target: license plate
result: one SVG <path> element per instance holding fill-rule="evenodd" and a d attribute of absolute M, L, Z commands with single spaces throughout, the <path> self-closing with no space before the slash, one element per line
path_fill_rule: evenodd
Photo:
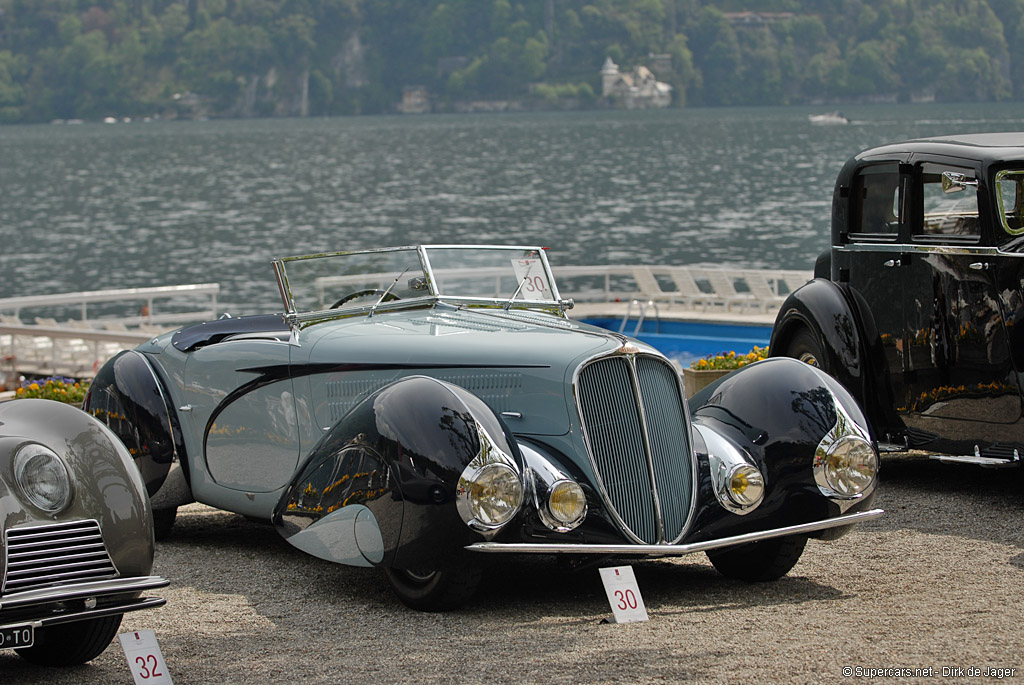
<path fill-rule="evenodd" d="M 20 648 L 33 646 L 34 640 L 34 626 L 30 624 L 20 625 L 0 627 L 0 649 Z"/>

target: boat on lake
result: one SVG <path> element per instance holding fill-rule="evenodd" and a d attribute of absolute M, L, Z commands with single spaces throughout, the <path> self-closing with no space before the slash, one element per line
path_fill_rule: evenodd
<path fill-rule="evenodd" d="M 809 122 L 815 125 L 845 125 L 850 123 L 850 119 L 845 116 L 841 111 L 834 111 L 828 113 L 813 115 L 809 115 Z"/>

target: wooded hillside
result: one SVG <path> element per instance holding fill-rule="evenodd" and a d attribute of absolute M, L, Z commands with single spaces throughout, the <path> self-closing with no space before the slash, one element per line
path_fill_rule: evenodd
<path fill-rule="evenodd" d="M 0 123 L 138 116 L 317 116 L 395 112 L 407 86 L 421 86 L 433 111 L 447 111 L 482 101 L 512 101 L 523 107 L 591 107 L 615 105 L 602 98 L 599 70 L 608 56 L 625 69 L 656 63 L 656 78 L 672 85 L 673 106 L 786 104 L 908 100 L 971 101 L 1018 99 L 1024 94 L 1024 0 L 364 0 L 0 0 Z"/>

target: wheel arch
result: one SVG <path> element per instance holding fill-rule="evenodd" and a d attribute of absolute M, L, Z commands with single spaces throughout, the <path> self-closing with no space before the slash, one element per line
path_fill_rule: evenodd
<path fill-rule="evenodd" d="M 788 356 L 786 352 L 800 330 L 808 330 L 821 348 L 824 370 L 841 383 L 864 410 L 875 435 L 887 435 L 903 425 L 896 415 L 882 344 L 870 310 L 863 298 L 854 290 L 825 278 L 815 278 L 789 295 L 780 310 L 773 327 L 769 348 L 771 357 Z"/>

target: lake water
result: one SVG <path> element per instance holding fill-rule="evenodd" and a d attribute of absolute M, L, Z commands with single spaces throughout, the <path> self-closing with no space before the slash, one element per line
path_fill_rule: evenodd
<path fill-rule="evenodd" d="M 806 117 L 823 108 L 770 108 L 313 119 L 16 126 L 0 126 L 0 297 L 84 290 L 205 282 L 221 283 L 220 307 L 237 315 L 280 306 L 269 260 L 274 256 L 428 242 L 484 242 L 546 245 L 553 264 L 726 263 L 755 267 L 808 268 L 826 245 L 832 185 L 844 160 L 864 148 L 905 138 L 965 132 L 1024 129 L 1024 105 L 995 105 L 889 105 L 846 108 L 852 126 L 812 126 Z"/>

